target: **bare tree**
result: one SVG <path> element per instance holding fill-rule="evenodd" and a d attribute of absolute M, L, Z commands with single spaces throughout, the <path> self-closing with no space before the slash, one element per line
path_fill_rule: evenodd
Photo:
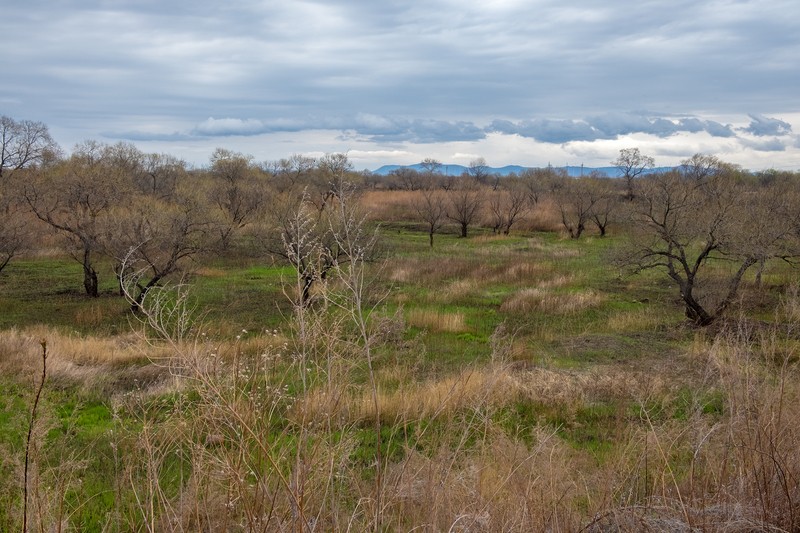
<path fill-rule="evenodd" d="M 597 228 L 601 237 L 605 237 L 608 231 L 608 227 L 613 220 L 614 216 L 618 209 L 620 199 L 617 188 L 613 184 L 609 178 L 599 176 L 595 175 L 584 178 L 590 200 L 591 207 L 590 218 Z"/>
<path fill-rule="evenodd" d="M 268 162 L 263 165 L 264 169 L 274 175 L 274 182 L 276 190 L 280 193 L 295 189 L 307 181 L 310 174 L 315 167 L 317 162 L 315 158 L 298 154 L 294 154 L 288 158 L 281 159 L 275 162 Z"/>
<path fill-rule="evenodd" d="M 543 195 L 547 194 L 553 189 L 552 185 L 554 181 L 567 177 L 566 171 L 553 169 L 552 167 L 546 167 L 544 168 L 530 168 L 523 171 L 519 178 L 527 193 L 528 198 L 528 202 L 531 208 L 535 207 L 539 202 Z"/>
<path fill-rule="evenodd" d="M 426 225 L 428 231 L 430 247 L 433 248 L 434 242 L 434 234 L 441 229 L 445 222 L 447 217 L 447 205 L 444 197 L 441 192 L 432 190 L 424 190 L 416 200 L 413 205 L 415 210 L 420 218 Z"/>
<path fill-rule="evenodd" d="M 356 186 L 357 178 L 353 172 L 353 166 L 346 153 L 330 153 L 325 155 L 317 161 L 317 166 L 310 182 L 304 190 L 304 196 L 322 213 L 327 209 L 328 203 L 342 191 L 347 190 L 354 194 L 359 191 Z"/>
<path fill-rule="evenodd" d="M 501 232 L 508 236 L 513 225 L 528 209 L 528 192 L 522 183 L 517 180 L 509 179 L 500 190 L 496 191 L 490 196 L 489 205 L 489 211 L 492 218 L 492 226 L 495 233 Z"/>
<path fill-rule="evenodd" d="M 25 185 L 25 199 L 38 218 L 65 236 L 71 245 L 71 253 L 83 266 L 84 286 L 87 296 L 98 297 L 98 276 L 94 266 L 94 257 L 100 250 L 100 234 L 102 227 L 102 219 L 107 216 L 125 194 L 129 181 L 124 178 L 122 169 L 112 164 L 109 146 L 90 141 L 76 147 L 70 158 L 54 168 L 40 172 Z"/>
<path fill-rule="evenodd" d="M 136 175 L 134 185 L 139 191 L 148 196 L 164 200 L 170 200 L 174 199 L 179 184 L 186 179 L 187 173 L 186 162 L 173 156 L 166 154 L 151 153 L 143 156 L 141 172 Z"/>
<path fill-rule="evenodd" d="M 587 180 L 566 177 L 562 177 L 551 180 L 550 192 L 558 208 L 562 224 L 572 239 L 577 239 L 581 237 L 586 228 L 586 225 L 591 219 L 596 198 L 591 193 Z"/>
<path fill-rule="evenodd" d="M 16 181 L 13 176 L 0 186 L 0 273 L 7 266 L 12 259 L 25 249 L 28 244 L 30 229 L 27 224 L 26 213 L 23 209 L 16 185 Z"/>
<path fill-rule="evenodd" d="M 489 168 L 485 158 L 479 157 L 469 162 L 468 172 L 479 184 L 486 184 L 490 175 Z"/>
<path fill-rule="evenodd" d="M 405 167 L 401 167 L 390 172 L 390 176 L 396 180 L 399 187 L 407 190 L 414 191 L 422 189 L 425 179 L 419 172 L 411 168 Z"/>
<path fill-rule="evenodd" d="M 642 154 L 638 148 L 627 148 L 619 150 L 619 157 L 610 163 L 617 167 L 621 173 L 621 177 L 625 180 L 626 190 L 626 198 L 633 201 L 634 195 L 634 180 L 648 170 L 654 168 L 655 162 L 653 158 Z"/>
<path fill-rule="evenodd" d="M 114 211 L 114 217 L 107 221 L 103 237 L 104 250 L 118 262 L 117 274 L 121 288 L 131 285 L 131 279 L 137 290 L 130 301 L 133 310 L 138 311 L 148 291 L 159 284 L 168 276 L 181 270 L 183 262 L 209 248 L 210 244 L 210 222 L 207 214 L 195 191 L 191 191 L 185 186 L 174 202 L 150 198 L 145 201 L 134 201 Z"/>
<path fill-rule="evenodd" d="M 449 205 L 447 211 L 447 218 L 458 224 L 460 228 L 460 236 L 465 239 L 468 235 L 468 229 L 478 218 L 482 205 L 482 201 L 479 190 L 466 181 L 461 179 L 455 189 L 448 191 Z"/>
<path fill-rule="evenodd" d="M 426 173 L 430 175 L 440 173 L 442 165 L 441 161 L 433 158 L 426 158 L 421 161 L 420 165 L 422 166 Z"/>
<path fill-rule="evenodd" d="M 309 306 L 314 299 L 315 287 L 326 280 L 336 265 L 346 261 L 345 251 L 341 249 L 335 235 L 338 230 L 338 221 L 335 217 L 340 202 L 352 203 L 356 201 L 356 190 L 354 186 L 345 182 L 324 206 L 322 210 L 310 200 L 307 193 L 297 196 L 284 195 L 275 201 L 269 215 L 271 219 L 265 226 L 260 236 L 261 245 L 270 255 L 283 258 L 297 270 L 300 287 L 300 301 L 296 305 Z"/>
<path fill-rule="evenodd" d="M 758 188 L 748 185 L 743 177 L 729 168 L 722 171 L 710 173 L 698 180 L 695 175 L 677 171 L 649 176 L 638 183 L 634 219 L 636 232 L 635 247 L 625 260 L 637 269 L 663 269 L 679 290 L 687 317 L 697 325 L 707 326 L 721 316 L 736 298 L 745 273 L 760 261 L 778 257 L 788 260 L 797 254 L 792 215 L 797 210 L 786 204 L 786 195 L 775 189 Z"/>
<path fill-rule="evenodd" d="M 17 121 L 3 114 L 0 118 L 0 184 L 9 173 L 33 164 L 37 164 L 49 156 L 60 153 L 60 149 L 50 135 L 47 127 L 44 123 L 25 120 Z"/>
<path fill-rule="evenodd" d="M 211 159 L 210 173 L 214 183 L 210 189 L 211 203 L 216 205 L 221 216 L 221 223 L 218 227 L 220 234 L 220 245 L 222 249 L 228 249 L 235 232 L 243 228 L 255 219 L 264 199 L 263 181 L 259 179 L 258 170 L 253 164 L 252 157 L 218 147 L 212 154 Z"/>

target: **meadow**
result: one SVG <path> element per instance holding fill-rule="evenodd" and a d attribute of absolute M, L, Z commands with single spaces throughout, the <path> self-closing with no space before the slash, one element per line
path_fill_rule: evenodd
<path fill-rule="evenodd" d="M 21 530 L 62 531 L 798 531 L 800 520 L 798 337 L 800 301 L 792 265 L 770 262 L 758 280 L 749 272 L 733 308 L 710 328 L 698 328 L 687 321 L 673 283 L 661 272 L 626 273 L 614 260 L 630 237 L 619 228 L 573 240 L 561 231 L 552 205 L 506 235 L 478 226 L 462 239 L 455 225 L 445 225 L 431 248 L 426 230 L 409 213 L 406 192 L 366 193 L 360 200 L 370 215 L 364 225 L 379 237 L 370 257 L 351 256 L 317 284 L 311 304 L 298 301 L 298 271 L 281 258 L 235 253 L 193 258 L 184 271 L 148 297 L 159 304 L 134 314 L 112 275 L 103 276 L 97 299 L 81 294 L 81 264 L 54 252 L 15 259 L 0 275 L 0 450 L 0 531 Z M 98 265 L 100 273 L 112 272 L 111 261 Z M 47 376 L 37 401 L 44 361 Z"/>

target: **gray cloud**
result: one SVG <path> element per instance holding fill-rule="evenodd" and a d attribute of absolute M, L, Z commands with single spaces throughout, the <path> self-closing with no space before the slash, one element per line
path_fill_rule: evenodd
<path fill-rule="evenodd" d="M 742 116 L 751 109 L 778 116 L 795 112 L 800 73 L 795 64 L 800 52 L 800 35 L 795 30 L 800 4 L 793 0 L 695 2 L 570 1 L 390 0 L 379 2 L 352 0 L 281 2 L 186 0 L 7 0 L 0 23 L 0 47 L 13 53 L 0 54 L 0 72 L 11 72 L 0 87 L 0 113 L 41 121 L 74 136 L 98 135 L 148 141 L 206 140 L 309 130 L 346 131 L 349 138 L 372 143 L 478 142 L 494 131 L 552 144 L 613 140 L 629 134 L 648 133 L 666 141 L 686 133 L 704 133 L 717 138 L 786 136 L 792 132 L 789 122 L 754 114 L 742 131 L 706 117 Z M 649 109 L 653 113 L 631 113 L 631 109 Z"/>
<path fill-rule="evenodd" d="M 561 144 L 574 141 L 589 141 L 615 139 L 623 135 L 638 133 L 650 134 L 664 138 L 680 133 L 690 133 L 705 132 L 716 137 L 731 137 L 735 135 L 730 125 L 724 125 L 718 122 L 691 117 L 674 119 L 667 117 L 655 117 L 632 113 L 605 113 L 578 120 L 562 120 L 538 119 L 515 122 L 504 120 L 495 120 L 489 127 L 490 131 L 519 135 L 532 138 L 542 142 Z"/>
<path fill-rule="evenodd" d="M 786 135 L 792 133 L 792 128 L 790 124 L 784 121 L 758 114 L 749 114 L 751 121 L 750 125 L 742 130 L 757 136 L 767 136 Z"/>
<path fill-rule="evenodd" d="M 786 144 L 779 139 L 772 138 L 774 139 L 767 139 L 755 141 L 744 139 L 741 140 L 742 145 L 759 152 L 782 152 L 786 150 Z"/>

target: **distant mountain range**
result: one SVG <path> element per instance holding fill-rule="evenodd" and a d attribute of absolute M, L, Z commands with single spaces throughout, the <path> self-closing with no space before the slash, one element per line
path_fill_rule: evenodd
<path fill-rule="evenodd" d="M 572 177 L 578 177 L 588 175 L 595 171 L 608 177 L 618 177 L 622 174 L 617 167 L 595 167 L 568 166 L 564 167 L 552 167 L 556 170 L 566 170 L 567 174 Z M 503 176 L 508 176 L 514 174 L 518 175 L 530 167 L 525 167 L 517 165 L 510 165 L 501 167 L 487 167 L 488 173 Z M 392 171 L 403 168 L 413 169 L 419 172 L 426 172 L 426 169 L 420 164 L 412 165 L 384 165 L 372 172 L 373 174 L 384 176 L 389 175 Z M 469 172 L 469 168 L 465 166 L 456 164 L 443 164 L 438 171 L 440 174 L 447 175 L 456 176 Z M 671 170 L 672 167 L 656 167 L 645 172 L 648 173 L 655 173 Z"/>

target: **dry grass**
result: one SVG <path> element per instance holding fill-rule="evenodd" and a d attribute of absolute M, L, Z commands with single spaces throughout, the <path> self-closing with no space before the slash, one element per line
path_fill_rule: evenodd
<path fill-rule="evenodd" d="M 612 332 L 653 331 L 663 324 L 666 314 L 662 310 L 654 308 L 650 306 L 644 306 L 635 310 L 618 312 L 610 316 L 606 323 L 607 329 Z"/>
<path fill-rule="evenodd" d="M 405 382 L 396 390 L 390 392 L 378 391 L 378 401 L 381 418 L 390 423 L 398 421 L 409 421 L 449 415 L 461 410 L 477 409 L 485 405 L 499 406 L 504 405 L 516 398 L 522 389 L 520 385 L 508 367 L 495 366 L 479 369 L 469 369 L 441 379 L 421 382 Z M 343 396 L 335 390 L 319 389 L 311 392 L 297 402 L 295 419 L 300 419 L 300 414 L 315 420 L 320 420 L 328 416 L 349 423 L 374 419 L 376 415 L 374 403 L 369 390 Z"/>
<path fill-rule="evenodd" d="M 68 334 L 47 326 L 38 326 L 20 330 L 16 328 L 0 331 L 0 370 L 6 374 L 30 375 L 39 371 L 41 342 L 46 340 L 48 349 L 48 375 L 51 380 L 79 384 L 85 387 L 102 386 L 110 380 L 121 390 L 129 389 L 135 381 L 143 385 L 161 383 L 168 373 L 166 369 L 149 364 L 152 360 L 166 360 L 172 353 L 164 347 L 154 347 L 135 334 L 104 338 L 98 337 L 85 337 L 74 334 Z"/>
<path fill-rule="evenodd" d="M 563 315 L 575 314 L 587 309 L 600 305 L 605 299 L 602 295 L 592 290 L 588 290 L 575 293 L 554 293 L 544 288 L 535 287 L 518 291 L 501 304 L 500 310 L 504 312 L 510 313 L 539 311 Z"/>
<path fill-rule="evenodd" d="M 359 205 L 365 212 L 370 213 L 370 219 L 385 222 L 402 222 L 410 220 L 415 220 L 417 216 L 413 208 L 414 202 L 419 200 L 423 194 L 419 191 L 366 191 L 359 199 Z"/>
<path fill-rule="evenodd" d="M 442 260 L 437 258 L 427 259 L 415 258 L 396 263 L 387 271 L 388 279 L 395 282 L 420 284 L 430 286 L 439 286 L 450 280 L 452 284 L 469 283 L 480 285 L 495 283 L 528 285 L 545 283 L 549 286 L 560 286 L 574 280 L 574 276 L 552 278 L 555 268 L 551 263 L 536 261 L 521 261 L 512 254 L 507 256 L 507 261 L 492 266 L 483 260 L 473 260 L 457 258 L 448 258 L 446 268 L 442 268 Z M 478 250 L 476 254 L 492 255 L 496 259 L 498 252 Z"/>
<path fill-rule="evenodd" d="M 408 325 L 438 332 L 465 332 L 469 330 L 466 324 L 464 313 L 456 312 L 447 312 L 436 310 L 416 308 L 408 311 L 406 317 L 406 321 Z"/>

